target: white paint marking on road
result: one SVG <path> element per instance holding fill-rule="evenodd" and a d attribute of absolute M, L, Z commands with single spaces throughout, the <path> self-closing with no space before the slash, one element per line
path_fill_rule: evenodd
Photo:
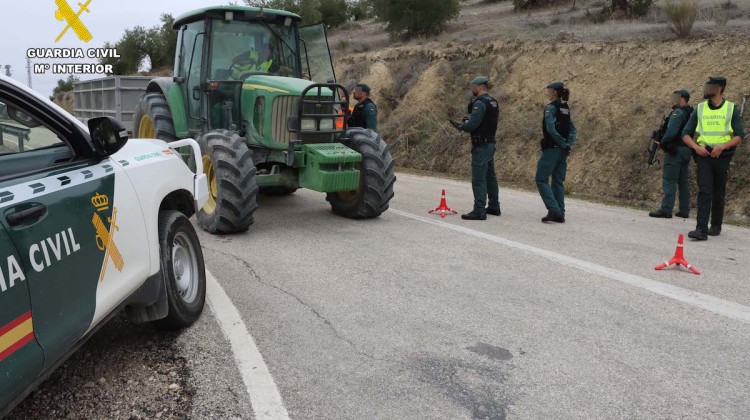
<path fill-rule="evenodd" d="M 390 211 L 397 215 L 490 241 L 507 247 L 524 251 L 566 266 L 604 277 L 660 295 L 690 305 L 701 308 L 716 314 L 729 318 L 750 323 L 750 307 L 687 289 L 660 282 L 600 265 L 517 242 L 471 229 L 458 225 L 426 218 L 421 216 L 391 208 Z"/>
<path fill-rule="evenodd" d="M 207 284 L 207 298 L 214 313 L 225 335 L 230 342 L 235 361 L 240 372 L 253 408 L 255 418 L 262 419 L 289 420 L 289 416 L 283 404 L 281 396 L 273 378 L 259 351 L 253 338 L 249 333 L 238 311 L 216 279 L 206 270 Z"/>

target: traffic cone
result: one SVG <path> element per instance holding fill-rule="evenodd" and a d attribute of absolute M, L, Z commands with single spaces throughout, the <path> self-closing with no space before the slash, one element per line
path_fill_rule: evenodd
<path fill-rule="evenodd" d="M 675 253 L 674 257 L 670 260 L 666 262 L 655 267 L 655 270 L 662 270 L 672 265 L 680 266 L 684 266 L 693 273 L 697 275 L 701 274 L 699 270 L 688 263 L 684 256 L 684 251 L 683 247 L 684 239 L 684 235 L 680 233 L 678 240 L 678 244 Z"/>
<path fill-rule="evenodd" d="M 453 210 L 448 207 L 446 199 L 446 190 L 443 188 L 442 193 L 441 200 L 439 205 L 436 209 L 428 211 L 429 214 L 433 214 L 439 212 L 441 216 L 441 218 L 445 218 L 447 213 L 458 214 L 458 212 Z"/>

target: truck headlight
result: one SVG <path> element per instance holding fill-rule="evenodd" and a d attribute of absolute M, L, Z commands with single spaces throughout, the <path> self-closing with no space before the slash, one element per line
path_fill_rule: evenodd
<path fill-rule="evenodd" d="M 302 118 L 300 127 L 302 131 L 316 131 L 316 123 L 315 119 L 303 119 Z"/>
<path fill-rule="evenodd" d="M 334 121 L 331 119 L 325 119 L 320 121 L 320 130 L 323 131 L 333 130 L 334 126 Z"/>

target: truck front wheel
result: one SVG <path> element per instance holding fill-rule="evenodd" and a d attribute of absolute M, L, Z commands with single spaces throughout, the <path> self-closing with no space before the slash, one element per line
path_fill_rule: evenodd
<path fill-rule="evenodd" d="M 389 149 L 383 138 L 373 131 L 359 128 L 352 128 L 346 133 L 350 139 L 349 147 L 358 152 L 362 155 L 362 161 L 359 166 L 360 174 L 360 182 L 358 191 L 352 191 L 329 193 L 327 199 L 331 205 L 334 213 L 341 216 L 354 219 L 365 219 L 378 217 L 389 208 L 389 203 L 394 195 L 394 186 L 396 179 L 394 172 L 394 162 Z"/>
<path fill-rule="evenodd" d="M 257 197 L 259 190 L 255 179 L 256 168 L 244 138 L 233 132 L 226 130 L 216 130 L 201 135 L 198 140 L 201 149 L 203 166 L 209 185 L 209 197 L 207 203 L 198 213 L 197 218 L 201 227 L 212 234 L 227 234 L 245 232 L 254 221 L 254 213 L 257 208 Z"/>
<path fill-rule="evenodd" d="M 189 219 L 182 213 L 175 211 L 164 211 L 159 216 L 159 237 L 161 274 L 166 284 L 167 296 L 169 311 L 167 317 L 152 323 L 159 328 L 171 330 L 189 327 L 199 318 L 203 310 L 206 296 L 206 278 L 204 261 L 201 246 L 197 235 Z"/>

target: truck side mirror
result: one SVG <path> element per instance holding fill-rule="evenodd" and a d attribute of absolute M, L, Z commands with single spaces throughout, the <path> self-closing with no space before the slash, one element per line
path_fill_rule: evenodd
<path fill-rule="evenodd" d="M 104 158 L 113 155 L 124 147 L 128 140 L 128 133 L 124 126 L 116 119 L 112 117 L 99 117 L 88 120 L 88 124 L 90 135 L 94 149 L 100 158 Z"/>

